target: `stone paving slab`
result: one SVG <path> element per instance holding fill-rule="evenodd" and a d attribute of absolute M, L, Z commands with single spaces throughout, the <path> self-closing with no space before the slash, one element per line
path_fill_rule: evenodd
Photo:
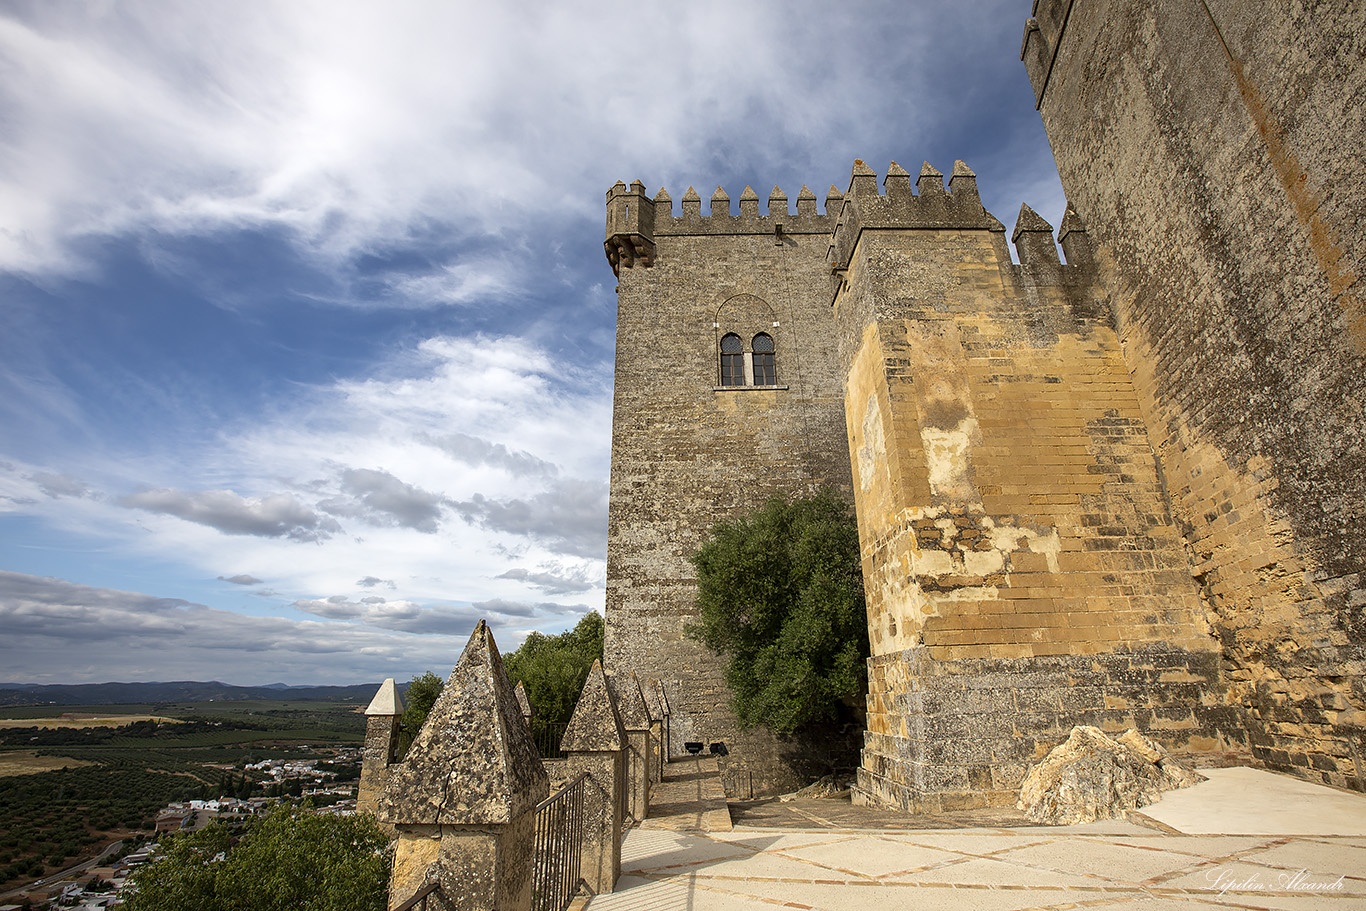
<path fill-rule="evenodd" d="M 937 844 L 934 832 L 920 832 L 914 843 L 877 834 L 850 836 L 825 844 L 775 841 L 766 849 L 752 838 L 739 843 L 707 833 L 671 833 L 667 869 L 659 866 L 661 858 L 631 847 L 617 891 L 591 899 L 589 911 L 679 907 L 694 911 L 775 906 L 830 911 L 867 911 L 871 908 L 972 909 L 991 911 L 1073 908 L 1208 911 L 1215 909 L 1366 909 L 1366 871 L 1320 864 L 1304 872 L 1245 859 L 1283 849 L 1312 851 L 1324 846 L 1339 849 L 1325 861 L 1353 863 L 1366 848 L 1366 838 L 1325 846 L 1316 841 L 1287 836 L 1248 846 L 1248 839 L 1191 838 L 1154 834 L 1139 849 L 1132 839 L 1073 833 L 1061 828 L 1045 843 L 1001 835 L 997 844 L 988 836 L 950 846 Z M 626 843 L 662 834 L 633 829 Z M 895 871 L 897 850 L 904 850 L 904 868 Z M 717 849 L 746 849 L 739 857 Z"/>
<path fill-rule="evenodd" d="M 1209 780 L 1190 788 L 1168 792 L 1159 803 L 1141 809 L 1143 814 L 1178 831 L 1189 834 L 1261 834 L 1366 836 L 1366 813 L 1362 810 L 1364 795 L 1315 784 L 1275 773 L 1243 767 L 1200 770 Z"/>
<path fill-rule="evenodd" d="M 709 756 L 682 760 L 671 760 L 662 781 L 655 783 L 650 794 L 648 818 L 638 824 L 639 828 L 690 831 L 729 831 L 733 826 L 716 759 Z"/>
<path fill-rule="evenodd" d="M 1275 808 L 1274 812 L 1230 818 L 1230 833 L 1207 833 L 1222 826 L 1223 791 L 1216 785 L 1207 804 L 1194 803 L 1165 814 L 1160 803 L 1144 810 L 1166 820 L 1153 829 L 1128 819 L 1062 827 L 991 825 L 1005 818 L 952 814 L 944 828 L 932 828 L 925 818 L 901 818 L 900 825 L 887 825 L 887 812 L 837 805 L 765 810 L 768 827 L 738 826 L 729 831 L 702 829 L 703 814 L 686 799 L 669 802 L 687 808 L 689 827 L 633 828 L 623 846 L 623 876 L 613 894 L 594 897 L 587 904 L 589 911 L 754 909 L 779 907 L 826 911 L 901 909 L 969 911 L 1230 911 L 1366 911 L 1366 798 L 1266 773 L 1242 779 L 1242 798 L 1247 805 Z M 1268 831 L 1278 823 L 1292 830 L 1319 830 L 1306 833 Z M 1196 834 L 1178 832 L 1171 821 L 1191 826 Z M 706 790 L 693 778 L 687 786 L 700 796 Z M 1198 796 L 1203 784 L 1175 794 Z M 1333 834 L 1361 827 L 1363 835 Z M 858 828 L 859 820 L 874 822 L 877 828 Z"/>
<path fill-rule="evenodd" d="M 936 848 L 908 844 L 875 837 L 846 836 L 837 842 L 801 847 L 783 849 L 782 853 L 849 874 L 884 877 L 962 860 L 962 855 Z"/>
<path fill-rule="evenodd" d="M 1053 840 L 1011 851 L 1004 855 L 1011 863 L 1060 872 L 1138 883 L 1148 882 L 1184 870 L 1205 859 L 1183 852 L 1168 852 L 1162 844 L 1140 846 L 1127 843 L 1115 843 L 1108 840 L 1074 838 L 1067 840 L 1067 851 L 1059 851 L 1059 841 Z"/>

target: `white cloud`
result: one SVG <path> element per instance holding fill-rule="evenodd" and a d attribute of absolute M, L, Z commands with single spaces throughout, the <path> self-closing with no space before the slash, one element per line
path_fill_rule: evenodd
<path fill-rule="evenodd" d="M 334 515 L 355 517 L 372 525 L 405 527 L 428 534 L 436 533 L 444 498 L 405 483 L 386 471 L 370 469 L 347 468 L 342 471 L 340 485 L 343 496 L 331 498 L 319 504 L 320 508 Z"/>
<path fill-rule="evenodd" d="M 384 585 L 391 589 L 395 587 L 392 580 L 384 580 L 374 576 L 365 576 L 355 583 L 358 587 L 369 588 L 373 588 L 380 585 Z"/>
<path fill-rule="evenodd" d="M 39 517 L 52 526 L 103 542 L 115 552 L 183 565 L 207 579 L 270 580 L 270 594 L 241 608 L 260 613 L 274 603 L 300 608 L 335 596 L 358 603 L 382 586 L 391 603 L 518 603 L 527 628 L 563 622 L 563 609 L 527 595 L 575 593 L 601 608 L 611 393 L 603 379 L 566 367 L 523 338 L 442 336 L 393 353 L 380 374 L 292 392 L 290 399 L 242 430 L 226 430 L 195 445 L 167 438 L 165 451 L 147 450 L 140 458 L 104 460 L 87 451 L 58 471 L 9 462 L 0 467 L 0 509 Z M 445 629 L 474 614 L 422 614 Z M 43 487 L 86 493 L 52 497 Z M 521 576 L 510 569 L 537 566 L 541 572 Z M 223 573 L 232 567 L 251 567 L 251 575 Z M 377 623 L 377 609 L 367 608 L 366 622 Z"/>
<path fill-rule="evenodd" d="M 494 443 L 482 438 L 459 432 L 455 432 L 439 436 L 424 434 L 419 436 L 420 440 L 435 446 L 457 460 L 473 466 L 488 465 L 504 469 L 516 476 L 529 476 L 552 477 L 559 471 L 554 464 L 523 451 L 512 449 L 501 443 Z"/>
<path fill-rule="evenodd" d="M 842 181 L 871 142 L 931 134 L 946 116 L 972 129 L 971 95 L 945 95 L 966 83 L 963 34 L 1000 19 L 1017 36 L 1023 13 L 1001 0 L 933 6 L 883 0 L 846 9 L 811 0 L 661 4 L 622 11 L 582 0 L 504 5 L 452 0 L 308 0 L 253 4 L 14 2 L 0 10 L 0 270 L 60 304 L 71 278 L 90 278 L 112 306 L 141 307 L 142 286 L 123 285 L 112 249 L 127 252 L 181 292 L 244 311 L 261 294 L 200 259 L 204 246 L 259 266 L 234 240 L 267 238 L 283 275 L 269 305 L 343 304 L 389 311 L 337 316 L 373 327 L 375 341 L 348 338 L 345 353 L 285 337 L 294 325 L 261 342 L 297 354 L 301 368 L 275 377 L 275 404 L 196 386 L 192 369 L 178 376 L 119 361 L 116 339 L 103 363 L 83 362 L 66 324 L 33 319 L 34 352 L 17 366 L 0 363 L 0 420 L 12 429 L 10 451 L 42 465 L 0 462 L 0 512 L 13 522 L 12 554 L 28 546 L 29 519 L 101 554 L 207 583 L 175 603 L 78 586 L 51 604 L 56 631 L 71 616 L 91 630 L 140 629 L 138 616 L 195 634 L 167 640 L 190 656 L 231 658 L 234 640 L 259 654 L 267 637 L 315 635 L 286 656 L 305 668 L 394 659 L 409 627 L 451 629 L 483 610 L 526 629 L 562 626 L 583 608 L 536 599 L 566 595 L 601 605 L 611 402 L 611 280 L 598 248 L 603 191 L 616 179 L 644 178 L 675 196 L 757 168 L 755 190 Z M 983 180 L 1045 191 L 1032 205 L 1057 208 L 1051 165 L 1009 151 Z M 186 313 L 187 332 L 137 340 L 140 357 L 206 341 L 213 331 Z M 157 666 L 152 632 L 123 644 L 130 667 Z M 131 427 L 173 427 L 120 445 L 106 426 L 128 411 Z M 36 654 L 60 635 L 25 626 Z M 242 370 L 279 369 L 278 357 L 244 361 Z M 215 423 L 216 404 L 243 416 L 241 424 Z M 35 618 L 46 602 L 29 600 L 11 616 Z M 593 363 L 572 364 L 562 352 L 579 346 Z M 88 596 L 99 609 L 82 620 L 75 606 Z M 192 603 L 236 604 L 241 615 Z M 334 650 L 310 666 L 299 654 Z M 309 387 L 297 377 L 340 376 Z M 324 325 L 319 340 L 349 330 Z"/>
<path fill-rule="evenodd" d="M 0 53 L 8 62 L 0 97 L 7 124 L 0 151 L 0 267 L 32 273 L 73 266 L 80 238 L 121 233 L 211 234 L 223 229 L 282 227 L 306 250 L 338 261 L 412 237 L 415 227 L 437 223 L 449 237 L 514 237 L 511 226 L 546 227 L 565 217 L 595 217 L 604 187 L 601 161 L 633 170 L 645 162 L 667 177 L 718 153 L 717 138 L 809 139 L 875 114 L 879 101 L 861 92 L 853 111 L 845 95 L 874 67 L 897 67 L 907 80 L 916 72 L 915 49 L 933 40 L 909 24 L 926 18 L 915 9 L 895 9 L 906 33 L 876 56 L 851 54 L 838 68 L 811 65 L 843 32 L 853 34 L 859 24 L 814 3 L 689 3 L 636 8 L 625 21 L 616 9 L 583 1 L 515 6 L 422 0 L 381 4 L 298 0 L 287 4 L 237 5 L 138 3 L 98 6 L 35 3 L 0 15 Z M 395 302 L 459 302 L 496 295 L 517 284 L 517 270 L 497 255 L 395 279 Z"/>
<path fill-rule="evenodd" d="M 299 541 L 321 541 L 342 529 L 334 520 L 321 516 L 287 493 L 246 498 L 228 490 L 210 490 L 191 493 L 167 488 L 145 490 L 118 498 L 119 505 L 173 516 L 213 528 L 225 534 L 288 538 Z"/>
<path fill-rule="evenodd" d="M 606 481 L 573 479 L 553 484 L 549 489 L 531 496 L 495 499 L 476 492 L 469 500 L 453 503 L 453 508 L 470 521 L 491 530 L 529 536 L 548 543 L 556 552 L 588 557 L 603 553 L 605 548 L 608 487 Z"/>
<path fill-rule="evenodd" d="M 600 579 L 594 579 L 586 566 L 568 566 L 562 563 L 552 563 L 535 572 L 522 567 L 515 567 L 501 574 L 495 578 L 519 580 L 551 594 L 561 594 L 588 591 L 603 584 Z"/>
<path fill-rule="evenodd" d="M 38 472 L 31 476 L 30 480 L 39 485 L 42 492 L 53 498 L 65 496 L 72 497 L 84 497 L 91 493 L 85 484 L 79 479 L 68 475 L 45 472 Z"/>
<path fill-rule="evenodd" d="M 441 671 L 452 666 L 476 620 L 449 623 L 420 637 L 390 628 L 349 623 L 248 616 L 179 599 L 80 585 L 57 579 L 0 571 L 0 625 L 7 631 L 0 650 L 7 677 L 38 682 L 86 682 L 223 678 L 234 684 L 261 684 L 285 677 L 298 682 L 353 683 L 393 676 L 403 679 L 430 667 Z M 521 636 L 493 618 L 494 633 L 513 648 Z"/>

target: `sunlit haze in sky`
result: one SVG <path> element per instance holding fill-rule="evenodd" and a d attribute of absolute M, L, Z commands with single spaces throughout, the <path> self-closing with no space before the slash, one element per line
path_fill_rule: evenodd
<path fill-rule="evenodd" d="M 505 652 L 534 630 L 556 633 L 603 604 L 615 307 L 614 278 L 602 252 L 605 190 L 639 177 L 651 193 L 771 191 L 846 189 L 855 157 L 884 175 L 892 159 L 915 174 L 925 159 L 947 174 L 959 157 L 976 170 L 985 205 L 1010 228 L 1023 201 L 1057 225 L 1065 203 L 1018 51 L 1029 2 L 700 2 L 621 5 L 571 2 L 127 2 L 7 0 L 0 16 L 0 682 L 61 683 L 195 679 L 244 684 L 360 683 L 450 669 L 478 617 L 487 618 Z"/>

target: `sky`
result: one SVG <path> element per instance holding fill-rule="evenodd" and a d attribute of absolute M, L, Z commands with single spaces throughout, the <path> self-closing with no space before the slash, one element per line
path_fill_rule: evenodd
<path fill-rule="evenodd" d="M 170 0 L 4 0 L 0 19 L 0 683 L 215 680 L 236 684 L 354 684 L 449 670 L 481 616 L 506 652 L 535 630 L 555 634 L 604 604 L 615 306 L 613 275 L 603 253 L 604 193 L 615 181 L 641 179 L 651 193 L 771 191 L 846 189 L 856 157 L 883 175 L 893 159 L 914 174 L 926 159 L 947 175 L 957 158 L 975 169 L 985 205 L 1009 228 L 1026 202 L 1056 226 L 1066 205 L 1018 51 L 1029 0 L 642 3 L 286 0 L 191 4 Z"/>

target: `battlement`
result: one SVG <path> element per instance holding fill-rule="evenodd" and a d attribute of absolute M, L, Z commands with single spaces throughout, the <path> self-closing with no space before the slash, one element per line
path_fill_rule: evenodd
<path fill-rule="evenodd" d="M 880 193 L 875 172 L 861 160 L 855 160 L 848 189 L 835 224 L 827 257 L 834 273 L 846 268 L 861 231 L 868 229 L 944 229 L 1004 231 L 1004 226 L 982 206 L 975 173 L 961 160 L 955 162 L 946 191 L 942 173 L 925 161 L 913 189 L 909 173 L 892 161 L 883 183 L 884 192 Z"/>
<path fill-rule="evenodd" d="M 647 197 L 643 183 L 637 180 L 628 187 L 619 180 L 607 193 L 606 254 L 616 273 L 621 266 L 631 267 L 637 260 L 647 266 L 653 263 L 655 238 L 666 236 L 772 235 L 778 244 L 791 235 L 830 234 L 843 201 L 842 194 L 832 185 L 825 199 L 825 214 L 817 211 L 818 197 L 804 184 L 796 199 L 796 210 L 792 212 L 787 195 L 776 184 L 769 195 L 765 213 L 760 213 L 761 199 L 748 184 L 739 197 L 739 213 L 732 212 L 731 197 L 719 185 L 710 197 L 709 214 L 703 216 L 701 196 L 690 186 L 681 198 L 680 215 L 673 215 L 673 199 L 662 187 L 653 198 Z"/>
<path fill-rule="evenodd" d="M 1036 110 L 1042 106 L 1043 99 L 1072 6 L 1072 0 L 1035 0 L 1030 17 L 1026 23 L 1020 54 L 1035 94 Z"/>

